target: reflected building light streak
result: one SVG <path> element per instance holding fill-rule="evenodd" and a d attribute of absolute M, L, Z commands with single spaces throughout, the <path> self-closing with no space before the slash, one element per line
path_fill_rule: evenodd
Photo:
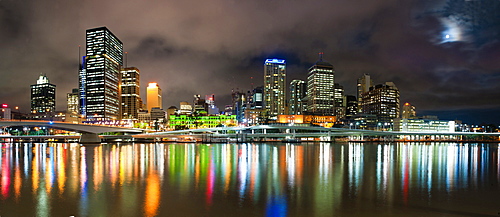
<path fill-rule="evenodd" d="M 286 147 L 286 157 L 287 167 L 288 181 L 288 185 L 293 188 L 294 185 L 295 187 L 295 177 L 296 179 L 295 169 L 296 165 L 295 164 L 296 155 L 295 150 L 293 145 L 287 144 Z"/>
<path fill-rule="evenodd" d="M 408 205 L 409 189 L 409 183 L 410 177 L 409 179 L 410 173 L 410 168 L 409 170 L 410 164 L 409 149 L 410 149 L 409 145 L 403 145 L 402 150 L 402 168 L 401 166 L 402 172 L 401 170 L 402 178 L 402 187 L 403 201 L 404 205 Z"/>
<path fill-rule="evenodd" d="M 458 151 L 456 146 L 448 145 L 447 148 L 447 163 L 446 161 L 447 169 L 447 178 L 446 176 L 447 182 L 446 180 L 447 185 L 446 188 L 447 192 L 452 192 L 450 191 L 454 190 L 455 184 L 455 174 L 458 162 L 457 161 L 458 157 L 457 153 Z"/>
<path fill-rule="evenodd" d="M 66 176 L 66 160 L 67 150 L 66 148 L 56 147 L 56 158 L 57 176 L 57 180 L 59 192 L 59 195 L 62 196 L 65 190 Z"/>
<path fill-rule="evenodd" d="M 214 150 L 213 145 L 209 150 L 208 148 L 209 153 L 208 158 L 208 172 L 207 177 L 206 196 L 206 204 L 209 208 L 212 205 L 213 201 L 213 197 L 215 181 L 216 177 L 215 175 Z"/>
<path fill-rule="evenodd" d="M 225 144 L 222 148 L 223 153 L 222 157 L 223 161 L 223 169 L 222 174 L 224 174 L 224 195 L 228 195 L 229 188 L 231 179 L 232 167 L 231 155 L 232 156 L 234 156 L 234 153 L 232 153 L 230 147 L 232 147 L 228 144 Z"/>
<path fill-rule="evenodd" d="M 146 179 L 146 188 L 145 193 L 144 208 L 145 216 L 157 216 L 158 214 L 158 209 L 160 205 L 161 195 L 160 179 L 159 179 L 158 175 L 154 171 L 150 171 Z"/>
<path fill-rule="evenodd" d="M 32 160 L 32 178 L 33 194 L 36 192 L 37 192 L 39 185 L 38 187 L 39 179 L 39 163 L 38 159 L 40 155 L 39 154 L 39 146 L 35 145 L 33 149 L 34 154 Z"/>
<path fill-rule="evenodd" d="M 49 156 L 46 160 L 46 167 L 47 167 L 45 176 L 46 178 L 46 190 L 48 194 L 50 194 L 52 190 L 52 188 L 56 178 L 55 175 L 55 161 L 54 157 L 55 155 L 54 151 L 54 147 L 50 146 L 51 147 L 47 147 L 47 148 L 49 152 Z"/>
<path fill-rule="evenodd" d="M 88 188 L 88 180 L 87 173 L 88 175 L 87 166 L 86 151 L 86 147 L 82 146 L 84 147 L 80 147 L 80 201 L 79 208 L 82 216 L 88 216 L 88 210 L 89 202 L 88 193 L 89 195 Z"/>
<path fill-rule="evenodd" d="M 427 149 L 427 156 L 422 159 L 427 159 L 427 188 L 428 196 L 431 197 L 432 186 L 433 176 L 433 166 L 434 150 L 433 152 L 434 144 Z"/>
<path fill-rule="evenodd" d="M 239 199 L 242 203 L 245 197 L 245 193 L 247 184 L 248 177 L 248 152 L 247 154 L 248 145 L 246 144 L 242 144 L 239 149 L 240 153 L 240 155 L 238 158 L 238 175 L 239 187 L 238 185 Z"/>
<path fill-rule="evenodd" d="M 29 167 L 30 163 L 29 165 L 30 156 L 29 153 L 30 153 L 33 151 L 30 149 L 31 145 L 30 147 L 27 143 L 25 146 L 24 144 L 24 176 L 27 177 L 28 177 Z"/>
<path fill-rule="evenodd" d="M 41 190 L 40 188 L 40 191 L 38 191 L 36 202 L 36 210 L 37 216 L 50 216 L 50 199 L 48 195 L 49 192 Z"/>
<path fill-rule="evenodd" d="M 354 191 L 352 196 L 357 195 L 357 192 L 360 190 L 359 187 L 362 177 L 361 175 L 363 171 L 362 167 L 363 167 L 362 149 L 362 145 L 361 144 L 351 143 L 353 144 L 349 144 L 348 157 L 349 157 L 348 162 L 348 167 L 349 185 L 351 189 L 350 190 Z"/>
<path fill-rule="evenodd" d="M 19 165 L 15 167 L 14 185 L 14 190 L 15 200 L 17 203 L 21 195 L 22 180 L 20 167 Z"/>
<path fill-rule="evenodd" d="M 10 150 L 12 150 L 10 145 L 6 147 L 4 152 L 2 152 L 1 162 L 2 164 L 1 168 L 2 168 L 0 172 L 1 172 L 0 177 L 1 175 L 1 192 L 2 198 L 8 198 L 10 194 L 11 174 L 10 164 L 11 156 Z"/>

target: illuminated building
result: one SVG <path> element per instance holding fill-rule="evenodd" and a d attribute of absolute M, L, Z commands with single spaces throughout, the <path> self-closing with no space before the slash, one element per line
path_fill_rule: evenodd
<path fill-rule="evenodd" d="M 394 120 L 394 131 L 413 132 L 455 132 L 455 121 L 446 121 L 430 119 L 418 119 L 420 118 L 412 119 L 398 119 L 400 118 Z"/>
<path fill-rule="evenodd" d="M 404 119 L 408 119 L 416 117 L 416 110 L 415 106 L 414 106 L 409 103 L 405 103 L 403 106 L 401 114 L 401 117 Z"/>
<path fill-rule="evenodd" d="M 293 80 L 290 84 L 290 91 L 289 110 L 289 114 L 292 115 L 301 115 L 306 109 L 306 102 L 303 100 L 306 98 L 307 86 L 305 81 L 296 79 L 297 80 Z"/>
<path fill-rule="evenodd" d="M 72 91 L 71 93 L 67 93 L 67 112 L 68 114 L 72 114 L 74 115 L 79 114 L 79 90 L 77 87 L 76 89 L 72 89 Z"/>
<path fill-rule="evenodd" d="M 350 118 L 356 114 L 357 114 L 358 108 L 358 102 L 356 96 L 351 95 L 347 95 L 345 96 L 346 108 L 346 117 L 350 119 Z"/>
<path fill-rule="evenodd" d="M 373 82 L 369 74 L 364 74 L 362 77 L 357 80 L 357 90 L 358 108 L 358 113 L 361 113 L 362 111 L 362 94 L 368 92 L 373 85 Z"/>
<path fill-rule="evenodd" d="M 327 62 L 324 62 L 322 58 L 322 53 L 320 53 L 320 59 L 312 66 L 309 69 L 307 80 L 307 113 L 317 115 L 324 115 L 328 116 L 335 115 L 335 90 L 334 73 L 335 73 L 333 65 Z"/>
<path fill-rule="evenodd" d="M 278 118 L 278 123 L 299 124 L 311 124 L 320 126 L 328 128 L 332 127 L 337 120 L 336 116 L 311 115 L 279 115 Z"/>
<path fill-rule="evenodd" d="M 140 97 L 140 70 L 134 67 L 121 68 L 121 99 L 122 107 L 121 105 L 122 116 L 122 120 L 138 120 L 138 112 L 142 107 L 142 100 Z"/>
<path fill-rule="evenodd" d="M 400 94 L 398 89 L 393 82 L 386 82 L 385 84 L 381 84 L 371 87 L 370 87 L 369 91 L 362 94 L 362 113 L 366 114 L 370 114 L 377 115 L 378 122 L 385 123 L 392 123 L 395 118 L 399 118 L 400 106 Z"/>
<path fill-rule="evenodd" d="M 192 110 L 193 110 L 192 106 L 187 102 L 180 102 L 180 110 L 178 111 L 180 115 L 188 115 L 192 114 Z"/>
<path fill-rule="evenodd" d="M 1 104 L 0 113 L 0 119 L 10 120 L 12 119 L 11 108 L 6 104 Z"/>
<path fill-rule="evenodd" d="M 344 118 L 346 113 L 346 108 L 344 96 L 344 88 L 339 83 L 335 83 L 334 90 L 335 111 L 335 117 L 336 115 L 338 119 Z"/>
<path fill-rule="evenodd" d="M 245 93 L 239 92 L 240 91 L 235 91 L 233 90 L 231 95 L 232 97 L 232 114 L 235 115 L 236 115 L 238 121 L 241 122 L 243 121 L 244 117 L 245 108 L 246 102 L 246 98 Z"/>
<path fill-rule="evenodd" d="M 112 32 L 105 27 L 98 27 L 100 28 L 88 29 L 86 32 L 86 54 L 80 70 L 80 101 L 81 112 L 87 119 L 102 120 L 119 120 L 121 115 L 120 90 L 120 70 L 123 63 L 123 44 Z"/>
<path fill-rule="evenodd" d="M 151 109 L 155 107 L 162 109 L 162 93 L 160 88 L 158 84 L 156 83 L 149 83 L 147 89 L 147 109 L 150 113 L 151 111 Z"/>
<path fill-rule="evenodd" d="M 209 115 L 214 115 L 219 114 L 219 108 L 215 106 L 215 95 L 213 94 L 209 95 L 206 95 L 205 98 L 205 102 L 208 107 L 208 111 L 207 111 Z"/>
<path fill-rule="evenodd" d="M 265 110 L 261 108 L 252 108 L 248 109 L 248 107 L 245 111 L 244 115 L 245 119 L 245 124 L 249 126 L 257 125 L 263 123 L 265 123 Z"/>
<path fill-rule="evenodd" d="M 201 95 L 194 95 L 193 106 L 194 104 L 193 110 L 194 108 L 193 112 L 198 115 L 201 114 L 207 114 L 208 112 L 208 105 L 206 102 L 206 100 L 201 98 Z"/>
<path fill-rule="evenodd" d="M 286 102 L 286 64 L 285 60 L 279 59 L 266 59 L 264 66 L 264 95 L 265 107 L 268 117 L 272 119 L 276 119 L 277 115 L 281 115 L 285 114 Z"/>
<path fill-rule="evenodd" d="M 201 116 L 179 115 L 169 115 L 169 128 L 175 129 L 177 130 L 186 129 L 209 128 L 224 126 L 236 126 L 237 124 L 236 115 L 227 115 L 205 116 Z"/>
<path fill-rule="evenodd" d="M 31 113 L 39 113 L 54 112 L 56 105 L 56 85 L 50 83 L 50 82 L 46 75 L 41 74 L 38 79 L 36 84 L 31 85 Z"/>

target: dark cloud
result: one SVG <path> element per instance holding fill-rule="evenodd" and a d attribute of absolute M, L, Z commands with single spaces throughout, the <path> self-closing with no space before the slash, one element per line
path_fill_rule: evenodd
<path fill-rule="evenodd" d="M 370 73 L 376 84 L 392 80 L 401 89 L 402 101 L 414 103 L 418 110 L 432 111 L 461 110 L 473 111 L 479 108 L 500 108 L 498 99 L 500 95 L 499 68 L 500 42 L 491 40 L 478 44 L 468 42 L 438 43 L 443 26 L 436 14 L 444 1 L 391 0 L 373 1 L 350 0 L 328 1 L 270 1 L 266 0 L 242 1 L 223 0 L 205 1 L 102 1 L 92 0 L 76 1 L 50 0 L 28 2 L 0 0 L 0 74 L 0 101 L 22 106 L 24 112 L 29 110 L 29 85 L 35 83 L 40 73 L 46 73 L 52 83 L 57 85 L 58 109 L 64 109 L 66 93 L 77 87 L 78 45 L 84 45 L 86 29 L 102 26 L 106 26 L 124 42 L 128 66 L 137 66 L 141 71 L 141 81 L 143 94 L 147 82 L 158 82 L 164 93 L 164 106 L 178 105 L 180 101 L 192 101 L 194 94 L 216 94 L 220 110 L 229 102 L 231 90 L 246 91 L 252 87 L 262 85 L 263 62 L 265 58 L 283 58 L 287 60 L 288 79 L 306 78 L 307 70 L 318 58 L 318 52 L 325 52 L 324 58 L 336 67 L 336 81 L 344 86 L 348 94 L 355 94 L 356 79 L 364 73 Z M 494 29 L 489 28 L 489 35 L 499 34 Z"/>

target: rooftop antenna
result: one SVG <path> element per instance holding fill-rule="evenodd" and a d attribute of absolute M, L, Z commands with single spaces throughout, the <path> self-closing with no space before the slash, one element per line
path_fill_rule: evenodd
<path fill-rule="evenodd" d="M 322 63 L 323 59 L 323 54 L 325 53 L 321 52 L 319 54 L 319 61 L 321 61 Z"/>

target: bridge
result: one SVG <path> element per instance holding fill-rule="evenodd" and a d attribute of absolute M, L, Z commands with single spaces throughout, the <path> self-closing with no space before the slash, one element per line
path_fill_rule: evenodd
<path fill-rule="evenodd" d="M 38 121 L 0 121 L 0 127 L 11 126 L 19 126 L 44 127 L 67 130 L 81 133 L 80 138 L 80 143 L 100 143 L 101 139 L 98 134 L 109 132 L 123 132 L 129 135 L 111 136 L 101 136 L 105 139 L 114 140 L 154 139 L 155 140 L 170 139 L 170 141 L 193 142 L 241 142 L 264 141 L 299 141 L 303 140 L 310 141 L 334 141 L 339 138 L 345 139 L 346 138 L 350 141 L 363 141 L 367 138 L 381 138 L 385 140 L 393 141 L 396 138 L 406 138 L 411 141 L 442 140 L 463 141 L 463 138 L 468 136 L 497 137 L 496 141 L 500 140 L 500 132 L 489 133 L 481 132 L 411 132 L 389 131 L 378 131 L 357 129 L 339 128 L 325 128 L 317 126 L 281 125 L 262 125 L 243 127 L 225 127 L 194 129 L 171 131 L 148 133 L 143 133 L 143 130 L 139 129 L 82 124 L 75 124 L 64 122 Z M 36 136 L 32 138 L 47 138 L 51 136 Z M 25 136 L 18 138 L 25 138 Z"/>
<path fill-rule="evenodd" d="M 44 127 L 58 129 L 66 130 L 81 133 L 80 138 L 80 143 L 100 143 L 101 139 L 99 138 L 98 134 L 112 132 L 116 132 L 131 133 L 136 134 L 144 132 L 139 129 L 126 128 L 120 127 L 114 127 L 97 125 L 83 124 L 76 124 L 65 122 L 47 121 L 43 121 L 29 120 L 27 121 L 0 121 L 0 127 L 13 127 L 17 126 L 28 127 Z"/>
<path fill-rule="evenodd" d="M 183 130 L 134 135 L 133 137 L 140 138 L 168 138 L 177 137 L 206 142 L 217 141 L 231 141 L 238 142 L 255 141 L 280 140 L 291 141 L 305 139 L 312 139 L 317 138 L 313 141 L 333 141 L 337 138 L 347 138 L 351 141 L 363 141 L 366 137 L 377 138 L 382 138 L 386 140 L 394 140 L 397 138 L 402 138 L 406 140 L 422 141 L 429 140 L 445 140 L 462 141 L 469 136 L 492 137 L 497 137 L 497 140 L 500 140 L 500 132 L 494 132 L 489 133 L 483 132 L 413 132 L 391 131 L 380 131 L 344 128 L 325 128 L 317 126 L 277 125 L 257 125 L 259 126 L 239 127 L 225 127 Z"/>

